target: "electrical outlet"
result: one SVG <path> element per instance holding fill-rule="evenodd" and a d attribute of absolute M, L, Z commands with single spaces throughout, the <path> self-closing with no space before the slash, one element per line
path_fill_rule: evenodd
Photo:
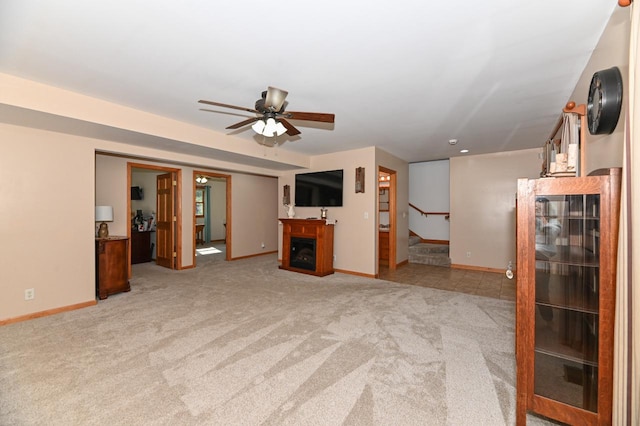
<path fill-rule="evenodd" d="M 24 296 L 25 300 L 33 300 L 35 297 L 35 288 L 25 289 Z"/>
<path fill-rule="evenodd" d="M 466 253 L 466 257 L 469 258 L 471 257 L 471 251 L 467 251 Z"/>
<path fill-rule="evenodd" d="M 333 261 L 337 260 L 336 259 L 336 255 L 334 253 L 333 257 Z"/>

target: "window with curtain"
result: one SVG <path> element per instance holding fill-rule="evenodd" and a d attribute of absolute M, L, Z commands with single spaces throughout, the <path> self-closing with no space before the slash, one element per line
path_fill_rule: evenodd
<path fill-rule="evenodd" d="M 196 188 L 195 199 L 195 216 L 198 218 L 204 217 L 205 207 L 205 199 L 204 195 L 205 189 L 204 187 L 199 186 Z"/>

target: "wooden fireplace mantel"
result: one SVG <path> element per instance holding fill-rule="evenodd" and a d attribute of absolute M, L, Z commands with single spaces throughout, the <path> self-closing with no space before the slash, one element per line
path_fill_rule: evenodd
<path fill-rule="evenodd" d="M 281 269 L 304 273 L 319 276 L 325 276 L 334 273 L 333 264 L 333 242 L 334 224 L 328 224 L 326 220 L 320 219 L 305 219 L 284 218 L 279 219 L 283 224 L 283 237 L 282 262 Z M 291 237 L 315 239 L 315 270 L 309 270 L 291 266 Z"/>

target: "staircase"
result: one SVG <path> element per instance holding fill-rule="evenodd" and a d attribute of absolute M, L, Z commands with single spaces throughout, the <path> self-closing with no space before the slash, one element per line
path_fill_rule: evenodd
<path fill-rule="evenodd" d="M 451 262 L 449 256 L 449 246 L 441 244 L 422 243 L 420 237 L 414 236 L 409 236 L 409 263 L 414 263 L 446 267 L 450 267 Z"/>

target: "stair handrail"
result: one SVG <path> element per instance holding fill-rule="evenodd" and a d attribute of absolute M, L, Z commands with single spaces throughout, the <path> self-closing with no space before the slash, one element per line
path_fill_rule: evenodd
<path fill-rule="evenodd" d="M 426 212 L 422 210 L 416 206 L 409 202 L 409 206 L 416 210 L 422 215 L 426 217 L 429 215 L 443 215 L 445 216 L 445 220 L 449 220 L 450 216 L 450 212 Z"/>

